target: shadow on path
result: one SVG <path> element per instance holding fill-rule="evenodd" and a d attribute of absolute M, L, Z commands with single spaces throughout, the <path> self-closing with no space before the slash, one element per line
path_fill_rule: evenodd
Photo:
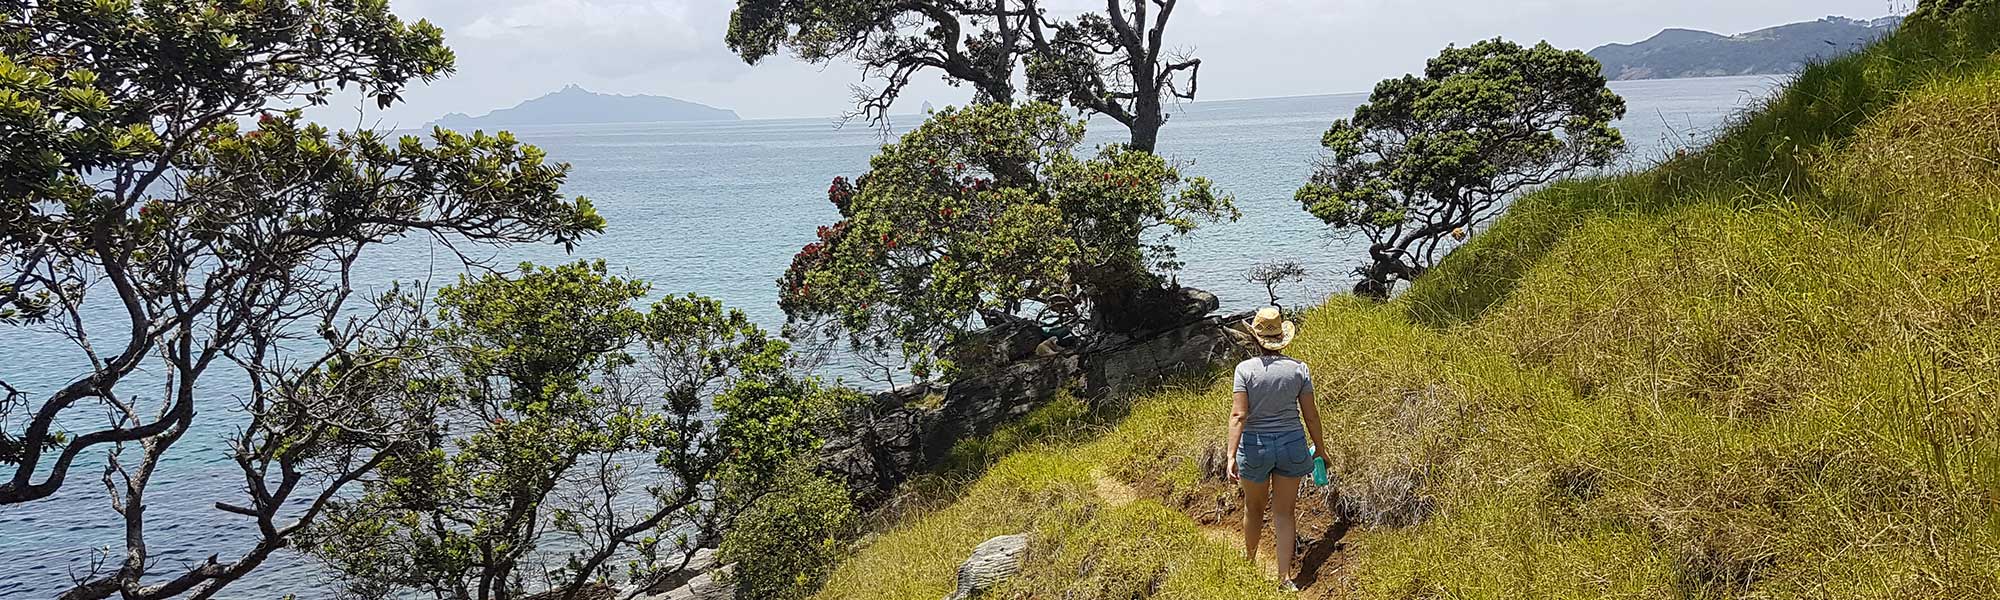
<path fill-rule="evenodd" d="M 1349 523 L 1342 521 L 1331 525 L 1326 533 L 1308 544 L 1298 566 L 1300 575 L 1294 581 L 1303 590 L 1309 590 L 1320 581 L 1323 574 L 1331 575 L 1327 566 L 1330 561 L 1347 549 L 1343 541 L 1353 526 Z M 1341 565 L 1333 565 L 1336 569 Z"/>

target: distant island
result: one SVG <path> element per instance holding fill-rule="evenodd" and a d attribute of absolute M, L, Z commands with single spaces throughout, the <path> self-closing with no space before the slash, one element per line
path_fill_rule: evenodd
<path fill-rule="evenodd" d="M 478 117 L 457 113 L 448 114 L 435 121 L 433 125 L 456 129 L 533 125 L 673 121 L 731 121 L 740 119 L 734 111 L 662 96 L 603 94 L 589 91 L 572 84 L 556 92 Z"/>
<path fill-rule="evenodd" d="M 1617 80 L 1655 79 L 1797 73 L 1808 63 L 1853 52 L 1894 31 L 1903 18 L 1893 16 L 1872 20 L 1831 17 L 1811 22 L 1789 24 L 1731 36 L 1688 29 L 1668 29 L 1649 39 L 1635 44 L 1609 44 L 1588 53 L 1603 65 L 1606 78 Z"/>

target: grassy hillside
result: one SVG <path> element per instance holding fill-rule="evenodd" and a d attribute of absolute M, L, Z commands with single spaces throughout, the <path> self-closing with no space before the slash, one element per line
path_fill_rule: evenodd
<path fill-rule="evenodd" d="M 1337 464 L 1337 499 L 1306 503 L 1313 578 L 1307 597 L 1400 598 L 2000 598 L 2000 59 L 2000 10 L 1977 7 L 1947 23 L 1918 20 L 1864 53 L 1808 69 L 1790 89 L 1707 147 L 1644 173 L 1563 184 L 1529 197 L 1397 301 L 1379 306 L 1337 297 L 1306 315 L 1295 354 L 1313 364 Z M 1220 377 L 1150 395 L 1109 417 L 1060 402 L 1004 436 L 1011 454 L 971 442 L 969 455 L 1005 455 L 947 507 L 908 514 L 899 525 L 865 542 L 818 597 L 939 599 L 951 589 L 954 565 L 987 536 L 1028 531 L 1035 539 L 1028 570 L 1004 598 L 1253 598 L 1269 596 L 1274 581 L 1233 556 L 1234 491 L 1212 472 L 1223 434 L 1227 386 Z M 1352 531 L 1325 530 L 1341 516 L 1359 523 Z"/>

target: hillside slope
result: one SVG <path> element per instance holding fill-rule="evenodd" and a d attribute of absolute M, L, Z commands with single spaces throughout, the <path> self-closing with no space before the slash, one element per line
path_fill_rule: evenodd
<path fill-rule="evenodd" d="M 477 117 L 456 113 L 445 115 L 433 124 L 442 127 L 460 129 L 566 124 L 621 123 L 690 121 L 734 121 L 740 119 L 735 112 L 669 97 L 640 95 L 620 95 L 596 93 L 572 84 L 555 92 Z"/>
<path fill-rule="evenodd" d="M 1633 44 L 1610 44 L 1591 50 L 1589 54 L 1603 64 L 1605 77 L 1616 80 L 1651 79 L 1795 73 L 1809 63 L 1855 51 L 1892 32 L 1901 19 L 1895 17 L 1866 21 L 1830 17 L 1822 20 L 1784 25 L 1732 36 L 1685 29 L 1668 29 L 1649 39 Z"/>
<path fill-rule="evenodd" d="M 1314 365 L 1330 439 L 1340 458 L 1328 502 L 1304 502 L 1311 598 L 2000 598 L 2000 59 L 2000 8 L 1982 8 L 1946 23 L 1916 21 L 1862 53 L 1805 70 L 1791 88 L 1706 148 L 1643 173 L 1568 183 L 1531 195 L 1395 302 L 1379 306 L 1340 297 L 1306 314 L 1294 353 Z M 1275 581 L 1235 557 L 1228 539 L 1238 500 L 1214 467 L 1223 434 L 1228 384 L 1219 376 L 1090 414 L 1073 402 L 1057 403 L 1001 436 L 1016 453 L 995 452 L 992 440 L 966 443 L 980 454 L 1004 454 L 963 496 L 934 510 L 917 510 L 861 545 L 817 597 L 931 600 L 949 593 L 956 560 L 989 535 L 1028 532 L 1034 541 L 1027 570 L 1000 598 L 1268 598 Z"/>

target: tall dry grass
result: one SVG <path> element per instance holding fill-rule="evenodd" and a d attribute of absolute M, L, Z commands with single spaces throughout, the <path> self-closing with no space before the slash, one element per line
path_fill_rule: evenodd
<path fill-rule="evenodd" d="M 2000 6 L 1975 5 L 1947 23 L 1919 20 L 1860 54 L 1810 67 L 1787 91 L 1738 121 L 1712 146 L 1645 172 L 1561 184 L 1524 198 L 1489 231 L 1457 250 L 1403 297 L 1386 306 L 1339 297 L 1306 314 L 1294 353 L 1314 366 L 1339 492 L 1331 503 L 1307 504 L 1318 520 L 1353 519 L 1345 573 L 1358 596 L 1385 598 L 2000 598 L 2000 60 Z M 865 547 L 841 575 L 848 582 L 934 576 L 935 566 L 907 567 L 938 544 L 976 545 L 983 518 L 1034 527 L 1039 544 L 1084 549 L 1034 566 L 1012 598 L 1124 598 L 1155 567 L 1171 574 L 1226 551 L 1194 538 L 1159 505 L 1198 521 L 1225 522 L 1236 496 L 1216 475 L 1228 387 L 1219 378 L 1142 397 L 1099 436 L 1004 458 L 961 502 Z M 1074 493 L 1093 470 L 1136 483 L 1159 502 L 1140 515 L 1108 511 L 1088 495 L 1020 496 L 1053 485 Z M 1187 578 L 1211 597 L 1252 597 L 1263 585 L 1243 572 L 1218 567 Z M 1112 556 L 1119 568 L 1076 571 Z"/>

